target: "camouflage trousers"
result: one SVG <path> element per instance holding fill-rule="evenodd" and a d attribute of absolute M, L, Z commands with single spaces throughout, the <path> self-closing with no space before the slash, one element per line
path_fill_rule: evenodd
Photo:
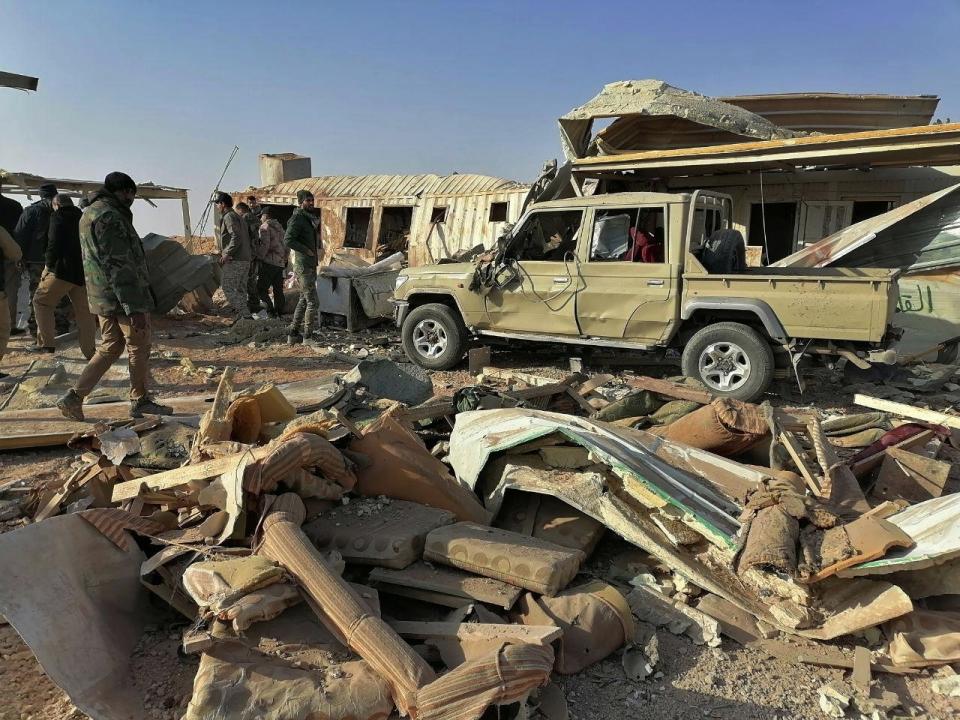
<path fill-rule="evenodd" d="M 309 337 L 317 328 L 319 324 L 319 302 L 316 284 L 317 280 L 317 268 L 315 259 L 295 252 L 294 256 L 293 269 L 301 291 L 300 298 L 295 309 L 290 330 L 291 334 Z"/>
<path fill-rule="evenodd" d="M 221 287 L 230 306 L 242 317 L 250 317 L 250 311 L 248 307 L 247 286 L 250 261 L 241 261 L 233 260 L 224 264 L 222 270 Z"/>
<path fill-rule="evenodd" d="M 259 261 L 255 259 L 250 262 L 246 286 L 248 301 L 248 308 L 252 314 L 258 312 L 262 309 L 257 288 L 258 284 Z"/>

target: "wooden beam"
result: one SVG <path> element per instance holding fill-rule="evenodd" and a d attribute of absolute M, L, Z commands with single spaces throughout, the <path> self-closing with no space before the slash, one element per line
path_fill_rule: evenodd
<path fill-rule="evenodd" d="M 25 90 L 36 91 L 38 87 L 38 78 L 29 76 L 0 71 L 0 87 L 6 87 Z"/>
<path fill-rule="evenodd" d="M 960 429 L 960 416 L 952 415 L 928 409 L 882 399 L 860 394 L 854 394 L 854 404 L 916 420 L 942 425 L 954 429 Z"/>
<path fill-rule="evenodd" d="M 626 384 L 633 388 L 642 389 L 670 397 L 699 403 L 705 405 L 710 403 L 715 398 L 712 394 L 706 391 L 667 380 L 642 376 L 642 377 L 627 379 Z"/>
<path fill-rule="evenodd" d="M 821 498 L 823 497 L 823 492 L 818 481 L 817 477 L 806 457 L 797 437 L 791 431 L 783 431 L 780 435 L 780 441 L 786 449 L 798 470 L 814 496 Z"/>

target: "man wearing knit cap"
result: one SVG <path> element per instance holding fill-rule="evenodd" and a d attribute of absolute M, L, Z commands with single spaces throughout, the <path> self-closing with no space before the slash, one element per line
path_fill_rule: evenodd
<path fill-rule="evenodd" d="M 220 191 L 214 201 L 221 215 L 220 222 L 221 263 L 222 267 L 221 287 L 228 302 L 241 318 L 251 318 L 247 293 L 247 284 L 252 253 L 252 249 L 247 224 L 233 208 L 233 198 L 229 195 Z"/>
<path fill-rule="evenodd" d="M 32 204 L 24 210 L 14 230 L 14 236 L 23 254 L 23 266 L 29 278 L 29 292 L 31 299 L 38 288 L 45 264 L 45 257 L 50 219 L 53 211 L 52 202 L 57 193 L 57 187 L 51 183 L 46 183 L 38 187 L 40 200 Z M 31 306 L 28 323 L 29 332 L 35 339 L 37 335 L 37 327 Z M 19 292 L 19 282 L 16 287 L 9 290 Z"/>
<path fill-rule="evenodd" d="M 172 409 L 154 402 L 148 392 L 151 339 L 150 314 L 155 308 L 145 253 L 140 239 L 132 224 L 131 207 L 137 192 L 137 186 L 128 174 L 114 171 L 106 176 L 102 190 L 98 193 L 80 221 L 80 236 L 85 282 L 90 310 L 99 317 L 101 341 L 93 357 L 81 373 L 76 385 L 57 404 L 64 416 L 76 420 L 84 420 L 82 403 L 126 347 L 128 355 L 130 380 L 130 409 L 132 417 L 141 417 L 145 414 L 172 414 Z"/>
<path fill-rule="evenodd" d="M 301 190 L 297 194 L 299 207 L 295 209 L 287 224 L 284 241 L 287 247 L 294 252 L 293 269 L 301 289 L 301 296 L 295 310 L 288 337 L 289 344 L 297 344 L 311 338 L 319 323 L 319 301 L 316 287 L 318 258 L 320 249 L 318 232 L 319 220 L 313 213 L 314 197 L 309 191 Z"/>

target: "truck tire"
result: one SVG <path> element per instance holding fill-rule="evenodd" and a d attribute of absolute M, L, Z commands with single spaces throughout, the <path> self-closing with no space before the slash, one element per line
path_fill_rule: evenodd
<path fill-rule="evenodd" d="M 446 370 L 454 367 L 464 356 L 467 339 L 467 331 L 459 314 L 448 306 L 440 303 L 429 303 L 413 309 L 404 320 L 401 332 L 403 349 L 413 363 L 428 369 Z"/>
<path fill-rule="evenodd" d="M 757 331 L 743 324 L 734 322 L 719 322 L 701 329 L 692 336 L 685 346 L 681 361 L 683 374 L 700 380 L 714 394 L 750 402 L 758 398 L 771 384 L 774 374 L 774 359 L 771 346 Z"/>

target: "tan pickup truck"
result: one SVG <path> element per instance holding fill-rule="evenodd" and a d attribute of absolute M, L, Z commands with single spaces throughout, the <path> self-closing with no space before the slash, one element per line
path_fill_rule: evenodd
<path fill-rule="evenodd" d="M 843 357 L 858 367 L 895 362 L 895 352 L 887 347 L 897 336 L 890 324 L 897 302 L 896 271 L 864 268 L 782 269 L 744 266 L 741 238 L 739 260 L 717 244 L 717 238 L 729 239 L 730 197 L 719 193 L 700 191 L 682 194 L 618 193 L 545 202 L 530 206 L 511 231 L 500 240 L 492 262 L 438 264 L 407 269 L 397 277 L 394 302 L 405 351 L 412 361 L 426 368 L 447 369 L 460 362 L 470 343 L 481 337 L 559 343 L 680 354 L 683 374 L 701 379 L 714 393 L 752 401 L 765 391 L 772 382 L 776 355 L 786 367 L 809 354 Z"/>

